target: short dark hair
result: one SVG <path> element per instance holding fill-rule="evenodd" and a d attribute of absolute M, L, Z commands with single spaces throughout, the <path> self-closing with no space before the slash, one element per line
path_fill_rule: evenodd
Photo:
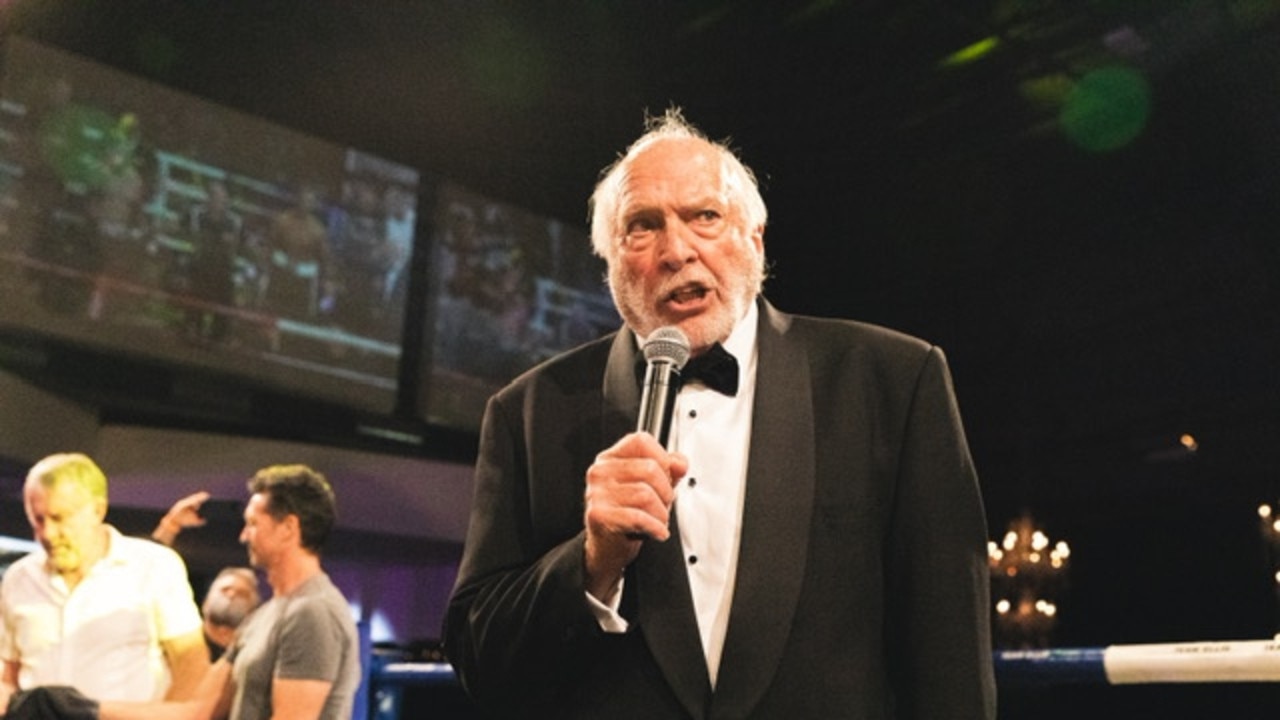
<path fill-rule="evenodd" d="M 278 522 L 291 514 L 298 517 L 303 547 L 318 555 L 323 547 L 336 520 L 336 500 L 331 486 L 322 474 L 303 464 L 269 466 L 260 470 L 247 482 L 249 493 L 264 495 L 267 499 L 267 512 Z"/>

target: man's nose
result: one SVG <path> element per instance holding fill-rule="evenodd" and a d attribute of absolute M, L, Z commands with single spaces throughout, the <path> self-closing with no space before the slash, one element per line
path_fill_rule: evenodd
<path fill-rule="evenodd" d="M 677 219 L 671 219 L 665 224 L 659 239 L 659 261 L 674 268 L 678 268 L 697 257 L 697 250 L 690 229 Z"/>

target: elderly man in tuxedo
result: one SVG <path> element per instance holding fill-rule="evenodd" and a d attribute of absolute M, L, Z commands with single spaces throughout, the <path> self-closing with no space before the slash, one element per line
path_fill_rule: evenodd
<path fill-rule="evenodd" d="M 609 286 L 626 328 L 541 364 L 493 396 L 486 410 L 476 471 L 476 493 L 462 561 L 445 622 L 446 652 L 476 703 L 498 716 L 580 718 L 741 718 L 974 719 L 995 717 L 983 508 L 943 352 L 925 342 L 872 324 L 788 315 L 764 300 L 766 209 L 753 175 L 724 144 L 710 141 L 674 108 L 661 117 L 605 172 L 592 197 L 592 245 L 608 264 Z M 686 336 L 693 358 L 683 373 L 666 448 L 650 432 L 634 430 L 642 393 L 635 374 L 640 346 L 655 330 L 676 327 Z M 728 351 L 728 372 L 705 377 L 694 366 Z"/>

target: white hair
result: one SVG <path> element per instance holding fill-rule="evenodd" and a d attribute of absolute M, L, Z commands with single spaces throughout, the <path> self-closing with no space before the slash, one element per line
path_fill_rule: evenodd
<path fill-rule="evenodd" d="M 671 107 L 661 116 L 646 118 L 646 131 L 612 164 L 604 169 L 589 202 L 591 237 L 594 253 L 610 262 L 618 247 L 622 230 L 619 215 L 619 207 L 625 170 L 635 156 L 657 142 L 670 139 L 694 139 L 704 142 L 719 154 L 721 161 L 721 175 L 731 202 L 737 205 L 748 228 L 763 228 L 767 221 L 767 208 L 761 195 L 755 175 L 726 143 L 713 141 L 685 119 L 681 108 Z"/>

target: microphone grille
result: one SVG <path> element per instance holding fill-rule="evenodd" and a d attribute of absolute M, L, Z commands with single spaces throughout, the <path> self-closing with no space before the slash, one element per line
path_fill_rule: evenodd
<path fill-rule="evenodd" d="M 688 360 L 691 352 L 689 340 L 680 328 L 673 326 L 667 326 L 656 329 L 643 343 L 643 354 L 647 362 L 662 361 L 670 362 L 678 369 L 682 368 Z"/>

